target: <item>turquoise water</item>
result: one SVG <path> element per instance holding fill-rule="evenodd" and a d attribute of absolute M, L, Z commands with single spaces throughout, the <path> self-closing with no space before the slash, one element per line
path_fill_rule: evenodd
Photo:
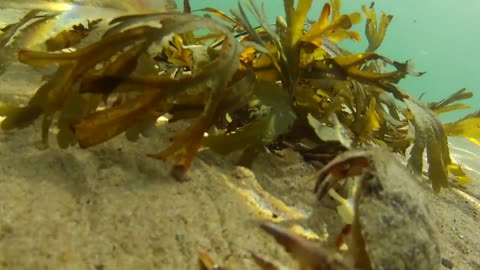
<path fill-rule="evenodd" d="M 477 17 L 480 10 L 480 0 L 444 0 L 440 1 L 430 0 L 415 0 L 393 1 L 382 0 L 374 2 L 377 12 L 383 11 L 394 16 L 383 43 L 378 52 L 390 58 L 398 61 L 413 60 L 418 71 L 428 72 L 420 78 L 415 77 L 407 78 L 400 83 L 401 88 L 418 97 L 424 92 L 424 101 L 437 101 L 464 87 L 476 94 L 480 86 L 480 70 L 478 66 L 480 60 L 478 27 L 479 23 Z M 191 0 L 192 8 L 214 7 L 228 13 L 229 8 L 236 8 L 238 1 L 198 0 Z M 276 15 L 284 15 L 283 0 L 263 0 L 267 17 L 273 23 Z M 453 121 L 468 113 L 479 109 L 480 96 L 475 95 L 465 103 L 471 106 L 470 110 L 449 113 L 441 117 L 443 121 Z M 361 10 L 362 5 L 369 5 L 372 1 L 358 0 L 343 0 L 342 5 L 342 13 L 349 13 Z M 343 47 L 358 53 L 368 46 L 364 37 L 362 42 L 346 42 Z M 320 11 L 326 1 L 313 1 L 313 7 L 309 15 L 309 19 L 317 19 Z M 364 20 L 355 28 L 363 35 Z M 178 1 L 181 8 L 183 1 Z"/>

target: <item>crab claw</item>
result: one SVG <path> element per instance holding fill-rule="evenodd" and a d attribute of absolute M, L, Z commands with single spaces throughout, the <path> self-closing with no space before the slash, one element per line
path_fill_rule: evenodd
<path fill-rule="evenodd" d="M 316 183 L 314 189 L 314 193 L 316 193 L 319 200 L 339 181 L 345 178 L 350 177 L 361 175 L 363 174 L 364 170 L 369 164 L 370 159 L 370 155 L 366 151 L 362 150 L 354 150 L 352 151 L 348 151 L 339 155 L 330 162 L 316 174 Z"/>
<path fill-rule="evenodd" d="M 324 270 L 328 269 L 339 270 L 343 270 L 352 269 L 349 264 L 349 261 L 345 261 L 344 258 L 334 252 L 334 251 L 324 248 L 316 243 L 300 236 L 287 229 L 283 228 L 276 224 L 272 223 L 262 223 L 261 228 L 274 237 L 278 243 L 282 245 L 300 265 L 300 269 L 313 269 Z"/>

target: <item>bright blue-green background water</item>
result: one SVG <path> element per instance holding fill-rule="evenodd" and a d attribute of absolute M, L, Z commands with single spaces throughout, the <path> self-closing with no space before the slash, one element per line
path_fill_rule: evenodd
<path fill-rule="evenodd" d="M 469 112 L 480 109 L 480 97 L 476 94 L 480 88 L 480 54 L 479 50 L 480 36 L 478 13 L 480 9 L 480 0 L 404 0 L 400 1 L 386 0 L 375 1 L 375 7 L 379 15 L 381 11 L 395 16 L 390 25 L 383 43 L 378 52 L 390 58 L 398 61 L 413 60 L 418 71 L 428 72 L 421 77 L 412 77 L 404 79 L 400 84 L 401 88 L 416 96 L 425 92 L 423 100 L 432 101 L 441 99 L 463 87 L 474 92 L 474 97 L 466 102 L 473 109 L 457 112 L 453 112 L 442 116 L 442 120 L 449 121 L 455 120 Z M 214 7 L 230 14 L 228 10 L 237 6 L 237 0 L 191 0 L 192 8 Z M 283 0 L 263 0 L 268 19 L 273 23 L 276 15 L 284 15 Z M 342 13 L 349 13 L 361 10 L 362 5 L 369 5 L 372 1 L 358 0 L 342 0 Z M 344 47 L 355 52 L 361 52 L 368 46 L 364 37 L 361 43 L 347 42 Z M 314 0 L 313 7 L 309 15 L 309 19 L 317 19 L 320 11 L 326 0 Z M 364 21 L 355 27 L 363 36 L 364 26 Z M 183 1 L 179 1 L 179 7 L 181 7 Z"/>

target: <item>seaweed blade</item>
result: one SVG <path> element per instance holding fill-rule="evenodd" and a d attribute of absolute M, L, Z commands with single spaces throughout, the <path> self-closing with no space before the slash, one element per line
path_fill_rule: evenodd
<path fill-rule="evenodd" d="M 430 110 L 427 106 L 414 98 L 404 99 L 410 111 L 414 117 L 411 121 L 415 129 L 415 138 L 408 162 L 409 167 L 418 174 L 422 174 L 423 160 L 423 154 L 426 149 L 428 164 L 428 176 L 432 183 L 433 190 L 438 193 L 443 188 L 449 187 L 448 174 L 448 166 L 451 162 L 447 137 L 442 124 L 437 117 L 434 112 Z"/>

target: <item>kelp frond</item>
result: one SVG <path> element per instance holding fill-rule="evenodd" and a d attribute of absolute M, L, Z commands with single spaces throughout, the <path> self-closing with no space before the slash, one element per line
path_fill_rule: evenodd
<path fill-rule="evenodd" d="M 338 3 L 334 6 L 328 3 L 324 5 L 320 15 L 318 21 L 312 24 L 307 32 L 302 36 L 301 41 L 310 43 L 320 48 L 326 39 L 332 42 L 338 42 L 347 39 L 351 39 L 357 41 L 361 40 L 359 33 L 349 30 L 353 25 L 359 23 L 361 18 L 359 13 L 355 13 L 348 15 L 344 14 L 340 15 L 340 8 L 339 1 L 334 1 Z"/>
<path fill-rule="evenodd" d="M 478 145 L 480 145 L 479 140 L 480 142 L 480 111 L 476 111 L 457 121 L 451 123 L 447 123 L 444 125 L 445 131 L 448 136 L 457 137 L 464 137 L 468 139 Z"/>
<path fill-rule="evenodd" d="M 441 122 L 436 117 L 432 111 L 427 108 L 427 106 L 412 98 L 405 101 L 411 113 L 414 117 L 411 119 L 412 123 L 415 128 L 415 137 L 413 147 L 410 154 L 409 165 L 416 173 L 421 174 L 423 166 L 423 154 L 426 149 L 428 163 L 429 161 L 428 175 L 431 180 L 434 191 L 439 192 L 441 188 L 445 188 L 449 186 L 448 177 L 448 166 L 451 162 L 449 151 L 447 138 Z"/>
<path fill-rule="evenodd" d="M 372 52 L 376 51 L 381 44 L 383 40 L 387 30 L 388 26 L 393 18 L 393 15 L 386 15 L 383 11 L 380 18 L 380 22 L 377 22 L 377 17 L 376 12 L 374 8 L 374 4 L 373 1 L 371 5 L 368 9 L 366 6 L 362 6 L 362 9 L 367 19 L 365 26 L 365 33 L 369 44 L 366 50 L 368 52 Z"/>
<path fill-rule="evenodd" d="M 467 109 L 470 107 L 468 106 L 457 102 L 469 99 L 473 97 L 473 93 L 471 91 L 467 91 L 464 87 L 454 93 L 448 97 L 438 102 L 434 102 L 428 103 L 428 107 L 437 114 L 440 114 L 462 109 Z"/>

